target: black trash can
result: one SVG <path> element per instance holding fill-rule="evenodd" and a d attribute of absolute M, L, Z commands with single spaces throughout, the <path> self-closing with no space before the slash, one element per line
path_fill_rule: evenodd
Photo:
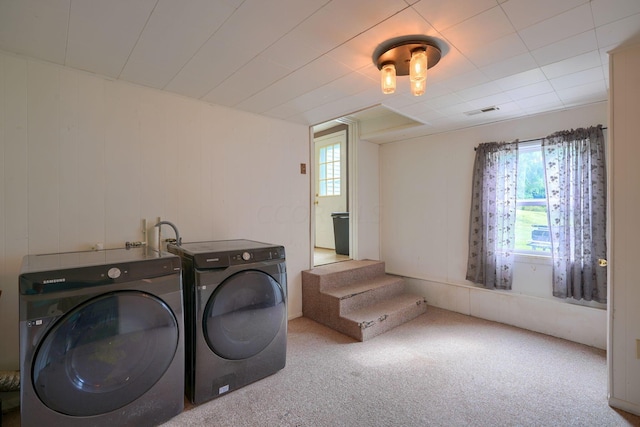
<path fill-rule="evenodd" d="M 335 244 L 335 248 L 336 254 L 345 255 L 349 256 L 349 212 L 335 212 L 331 214 L 333 219 L 334 231 Z"/>

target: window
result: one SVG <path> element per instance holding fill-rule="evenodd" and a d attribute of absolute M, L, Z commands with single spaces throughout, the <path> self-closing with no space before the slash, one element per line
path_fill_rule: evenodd
<path fill-rule="evenodd" d="M 550 256 L 550 250 L 551 246 L 547 210 L 545 175 L 540 140 L 535 142 L 520 145 L 518 157 L 518 174 L 516 212 L 515 235 L 515 252 L 545 256 Z"/>
<path fill-rule="evenodd" d="M 339 143 L 328 145 L 319 149 L 319 196 L 339 196 L 341 193 L 341 178 L 340 174 L 341 164 L 341 145 Z"/>

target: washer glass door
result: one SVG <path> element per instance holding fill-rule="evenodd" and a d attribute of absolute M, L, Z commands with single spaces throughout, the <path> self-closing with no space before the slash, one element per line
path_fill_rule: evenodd
<path fill-rule="evenodd" d="M 163 301 L 151 295 L 137 291 L 121 291 L 101 295 L 76 307 L 61 317 L 47 333 L 35 355 L 32 376 L 34 388 L 42 402 L 54 411 L 73 416 L 89 416 L 102 414 L 122 407 L 142 396 L 162 377 L 173 359 L 178 347 L 178 324 L 172 311 Z"/>
<path fill-rule="evenodd" d="M 281 330 L 283 321 L 287 317 L 284 292 L 281 287 L 275 279 L 266 273 L 255 270 L 247 270 L 235 274 L 229 277 L 218 286 L 206 305 L 203 317 L 203 327 L 205 339 L 212 351 L 224 358 L 232 360 L 239 360 L 249 358 L 259 353 L 269 345 Z"/>

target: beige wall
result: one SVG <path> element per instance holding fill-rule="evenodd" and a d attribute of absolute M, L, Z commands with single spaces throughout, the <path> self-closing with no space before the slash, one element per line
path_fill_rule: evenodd
<path fill-rule="evenodd" d="M 100 241 L 105 248 L 122 247 L 125 242 L 142 240 L 141 223 L 145 218 L 152 227 L 157 217 L 176 223 L 185 242 L 218 239 L 250 239 L 284 245 L 286 249 L 289 290 L 289 317 L 301 316 L 301 270 L 309 268 L 309 175 L 300 175 L 300 163 L 309 163 L 309 128 L 212 105 L 170 94 L 122 83 L 26 58 L 0 53 L 0 290 L 0 370 L 19 368 L 17 280 L 22 257 L 27 254 L 87 250 Z"/>
<path fill-rule="evenodd" d="M 610 329 L 608 355 L 610 372 L 609 379 L 610 404 L 640 415 L 640 277 L 638 273 L 638 266 L 640 259 L 640 227 L 639 223 L 640 199 L 640 139 L 638 135 L 640 112 L 640 45 L 633 47 L 614 51 L 610 57 L 611 95 L 611 134 L 610 207 L 611 231 L 609 260 L 610 302 Z"/>

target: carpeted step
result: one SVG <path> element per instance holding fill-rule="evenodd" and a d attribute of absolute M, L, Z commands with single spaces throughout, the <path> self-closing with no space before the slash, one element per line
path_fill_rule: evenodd
<path fill-rule="evenodd" d="M 342 332 L 360 341 L 364 341 L 372 338 L 405 323 L 426 312 L 427 306 L 425 298 L 419 295 L 404 293 L 370 306 L 342 315 L 344 328 Z"/>
<path fill-rule="evenodd" d="M 342 314 L 375 304 L 402 292 L 405 286 L 403 279 L 397 276 L 387 275 L 366 279 L 324 291 L 325 294 L 338 300 L 339 308 L 339 313 Z"/>
<path fill-rule="evenodd" d="M 385 274 L 385 262 L 368 260 L 358 261 L 349 261 L 326 265 L 302 272 L 302 291 L 303 315 L 336 330 L 361 341 L 374 337 L 418 316 L 426 311 L 426 305 L 423 297 L 406 293 L 404 281 L 401 277 Z"/>
<path fill-rule="evenodd" d="M 346 284 L 365 280 L 385 274 L 385 265 L 383 261 L 363 260 L 351 260 L 321 266 L 303 272 L 303 280 L 310 285 L 316 285 L 320 291 L 324 291 L 338 287 Z"/>

